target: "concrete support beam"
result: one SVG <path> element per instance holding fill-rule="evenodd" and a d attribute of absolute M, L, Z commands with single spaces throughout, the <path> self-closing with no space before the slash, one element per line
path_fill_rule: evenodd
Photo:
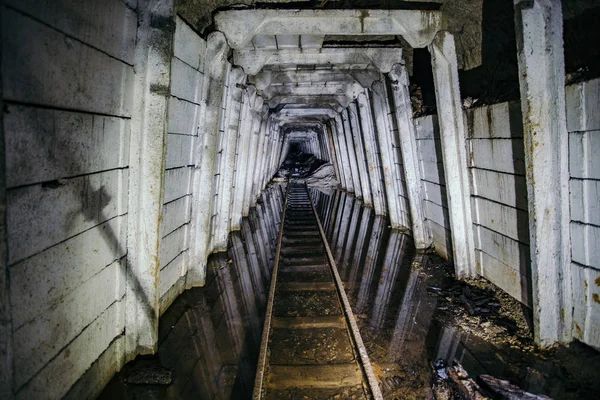
<path fill-rule="evenodd" d="M 443 25 L 442 15 L 440 11 L 410 10 L 264 10 L 231 10 L 219 12 L 215 15 L 215 21 L 216 29 L 225 33 L 231 47 L 235 49 L 245 48 L 256 35 L 401 35 L 412 47 L 420 48 L 429 44 L 437 32 Z"/>
<path fill-rule="evenodd" d="M 157 349 L 159 309 L 159 293 L 158 289 L 160 226 L 163 197 L 163 181 L 167 128 L 167 109 L 170 86 L 171 47 L 173 31 L 163 26 L 156 28 L 152 22 L 156 19 L 170 21 L 173 14 L 172 1 L 151 1 L 138 7 L 138 27 L 134 59 L 135 78 L 133 90 L 134 103 L 131 122 L 128 221 L 126 295 L 125 325 L 126 329 L 126 342 L 125 357 L 127 362 L 139 354 L 153 354 Z"/>
<path fill-rule="evenodd" d="M 465 128 L 459 88 L 459 81 L 455 46 L 453 36 L 447 32 L 440 32 L 429 47 L 431 54 L 439 122 L 444 166 L 447 189 L 455 270 L 458 278 L 477 275 L 475 259 L 473 228 L 471 209 L 470 188 L 466 146 Z"/>
<path fill-rule="evenodd" d="M 356 65 L 373 66 L 381 72 L 385 73 L 389 72 L 393 64 L 397 62 L 401 58 L 402 48 L 359 48 L 326 48 L 308 51 L 299 49 L 291 50 L 255 50 L 247 49 L 234 51 L 234 63 L 241 66 L 248 75 L 257 75 L 266 65 L 330 65 L 347 66 Z"/>
<path fill-rule="evenodd" d="M 394 102 L 400 147 L 405 174 L 405 180 L 408 194 L 413 236 L 416 249 L 425 249 L 431 246 L 432 242 L 431 236 L 426 225 L 423 207 L 423 187 L 417 149 L 416 132 L 413 120 L 413 114 L 410 96 L 408 75 L 404 65 L 396 64 L 389 74 Z M 384 84 L 380 89 L 385 90 Z"/>
<path fill-rule="evenodd" d="M 373 207 L 371 187 L 368 164 L 367 164 L 363 140 L 363 134 L 361 131 L 356 103 L 352 102 L 347 110 L 350 128 L 352 135 L 354 145 L 354 149 L 356 156 L 358 171 L 360 178 L 362 197 L 364 204 L 369 207 Z"/>
<path fill-rule="evenodd" d="M 262 162 L 265 155 L 265 148 L 264 148 L 268 125 L 268 121 L 266 116 L 268 109 L 263 111 L 261 127 L 259 132 L 257 149 L 255 166 L 253 172 L 252 188 L 251 192 L 250 203 L 250 207 L 255 206 L 257 197 L 261 189 L 260 186 L 261 174 L 264 173 L 262 166 Z"/>
<path fill-rule="evenodd" d="M 568 135 L 566 125 L 565 96 L 565 81 L 562 10 L 560 1 L 542 0 L 515 0 L 515 23 L 517 42 L 522 114 L 523 118 L 526 177 L 528 197 L 534 326 L 535 341 L 543 346 L 571 340 L 572 307 L 570 267 L 571 250 L 570 246 L 569 181 L 568 158 Z"/>
<path fill-rule="evenodd" d="M 371 97 L 374 111 L 379 148 L 383 170 L 383 176 L 386 188 L 385 189 L 391 226 L 394 228 L 401 228 L 405 227 L 402 218 L 400 196 L 400 172 L 395 153 L 396 149 L 394 145 L 394 133 L 392 127 L 389 123 L 388 115 L 389 111 L 387 93 L 385 89 L 385 85 L 378 81 L 374 83 Z"/>
<path fill-rule="evenodd" d="M 241 230 L 241 225 L 244 192 L 245 190 L 245 174 L 247 170 L 248 154 L 253 126 L 252 112 L 256 96 L 256 89 L 252 86 L 248 86 L 243 98 L 242 110 L 238 128 L 238 137 L 236 154 L 235 173 L 233 192 L 233 199 L 231 207 L 231 230 Z"/>
<path fill-rule="evenodd" d="M 333 132 L 341 162 L 341 168 L 343 171 L 343 175 L 344 179 L 343 188 L 349 192 L 354 193 L 354 186 L 352 178 L 352 174 L 350 164 L 350 160 L 348 154 L 348 149 L 347 149 L 342 120 L 340 115 L 338 113 L 333 120 L 332 125 Z"/>
<path fill-rule="evenodd" d="M 228 79 L 228 90 L 225 116 L 220 130 L 222 135 L 221 150 L 221 163 L 219 179 L 218 213 L 217 216 L 215 234 L 213 241 L 213 247 L 217 250 L 227 251 L 228 242 L 228 236 L 230 229 L 230 208 L 232 195 L 233 179 L 235 168 L 235 156 L 237 148 L 237 140 L 238 138 L 237 129 L 239 123 L 240 113 L 234 111 L 233 102 L 240 102 L 243 94 L 241 88 L 236 85 L 245 80 L 246 77 L 241 68 L 233 68 L 229 74 Z M 230 128 L 234 126 L 237 127 L 234 131 Z"/>
<path fill-rule="evenodd" d="M 211 237 L 211 221 L 213 206 L 213 185 L 216 166 L 215 159 L 217 148 L 223 101 L 227 64 L 228 47 L 224 36 L 217 31 L 208 35 L 205 62 L 205 71 L 201 102 L 202 109 L 200 114 L 199 135 L 194 151 L 196 158 L 192 181 L 192 186 L 194 195 L 191 219 L 190 248 L 190 266 L 186 282 L 187 288 L 204 285 L 207 259 L 209 251 L 208 247 Z"/>
<path fill-rule="evenodd" d="M 359 83 L 355 82 L 343 83 L 316 83 L 309 85 L 286 85 L 270 86 L 263 91 L 263 94 L 266 101 L 278 96 L 346 96 L 354 100 L 363 89 Z"/>
<path fill-rule="evenodd" d="M 257 96 L 252 113 L 252 128 L 249 148 L 246 154 L 248 158 L 244 181 L 245 187 L 243 199 L 242 217 L 248 216 L 252 198 L 252 182 L 256 161 L 259 138 L 262 128 L 263 123 L 262 112 L 263 101 L 261 97 Z"/>
<path fill-rule="evenodd" d="M 385 189 L 383 186 L 383 180 L 381 174 L 381 166 L 378 147 L 375 135 L 375 128 L 372 115 L 371 106 L 371 102 L 366 89 L 358 95 L 357 101 L 363 140 L 366 161 L 368 169 L 367 173 L 370 180 L 371 192 L 373 200 L 373 205 L 376 215 L 387 215 L 385 193 Z"/>
<path fill-rule="evenodd" d="M 351 172 L 351 176 L 353 183 L 354 191 L 356 198 L 363 200 L 363 193 L 361 181 L 361 177 L 359 172 L 358 165 L 357 156 L 354 144 L 354 141 L 350 125 L 348 113 L 348 108 L 341 113 L 341 117 L 343 129 L 343 133 L 346 141 L 346 145 L 347 151 L 350 161 Z"/>

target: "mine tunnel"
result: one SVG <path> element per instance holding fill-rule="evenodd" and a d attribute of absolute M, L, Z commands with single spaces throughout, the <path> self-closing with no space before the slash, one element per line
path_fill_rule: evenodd
<path fill-rule="evenodd" d="M 600 57 L 600 1 L 517 0 L 323 1 L 141 0 L 2 0 L 2 99 L 0 189 L 2 277 L 0 288 L 0 399 L 352 399 L 596 398 L 600 387 Z"/>

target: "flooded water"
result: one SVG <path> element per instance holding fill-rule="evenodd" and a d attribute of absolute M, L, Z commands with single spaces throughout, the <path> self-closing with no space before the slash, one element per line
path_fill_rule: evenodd
<path fill-rule="evenodd" d="M 479 324 L 504 322 L 509 327 L 514 322 L 491 318 L 473 319 L 470 331 L 454 326 L 447 317 L 448 313 L 460 314 L 448 293 L 459 284 L 452 279 L 452 268 L 434 254 L 417 254 L 408 235 L 389 229 L 388 221 L 343 192 L 326 193 L 310 189 L 322 222 L 380 387 L 386 399 L 419 399 L 434 398 L 432 392 L 433 362 L 439 359 L 460 361 L 473 378 L 483 373 L 508 380 L 531 392 L 546 394 L 556 399 L 594 399 L 600 391 L 600 358 L 597 352 L 578 344 L 543 352 L 524 351 L 521 345 L 485 341 L 477 331 Z M 272 188 L 244 224 L 243 231 L 231 234 L 229 252 L 210 257 L 207 287 L 188 290 L 177 299 L 160 319 L 159 352 L 156 357 L 135 360 L 113 379 L 100 399 L 248 399 L 252 393 L 274 253 L 283 193 L 281 187 Z M 172 383 L 163 385 L 127 383 L 140 370 L 152 379 L 154 373 L 171 373 Z"/>

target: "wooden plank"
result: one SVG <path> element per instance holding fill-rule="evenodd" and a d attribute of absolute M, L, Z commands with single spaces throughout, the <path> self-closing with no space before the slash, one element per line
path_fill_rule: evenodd
<path fill-rule="evenodd" d="M 8 100 L 46 105 L 55 107 L 86 111 L 114 116 L 131 117 L 134 73 L 132 67 L 93 48 L 76 41 L 53 29 L 7 8 L 3 12 L 2 34 L 3 38 L 2 65 L 3 96 Z"/>
<path fill-rule="evenodd" d="M 130 121 L 126 119 L 16 105 L 7 105 L 4 112 L 7 176 L 7 187 L 21 186 L 61 178 L 98 172 L 110 169 L 127 167 L 129 162 Z M 32 160 L 35 160 L 35 168 L 32 168 Z"/>
<path fill-rule="evenodd" d="M 267 380 L 267 387 L 273 389 L 300 388 L 337 388 L 345 386 L 353 386 L 362 384 L 362 375 L 359 367 L 355 364 L 332 364 L 330 365 L 304 365 L 292 366 L 270 365 Z"/>
<path fill-rule="evenodd" d="M 346 323 L 343 316 L 319 316 L 317 317 L 273 317 L 271 324 L 271 328 L 296 329 L 327 328 L 339 328 L 341 329 L 346 327 Z"/>

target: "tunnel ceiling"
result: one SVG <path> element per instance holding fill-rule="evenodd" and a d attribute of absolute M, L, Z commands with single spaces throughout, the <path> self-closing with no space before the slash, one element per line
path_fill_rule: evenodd
<path fill-rule="evenodd" d="M 407 63 L 404 54 L 413 47 L 422 48 L 430 44 L 437 32 L 446 26 L 440 10 L 380 10 L 232 9 L 214 13 L 214 29 L 224 33 L 229 45 L 233 50 L 233 64 L 241 67 L 248 76 L 248 82 L 256 87 L 256 92 L 269 108 L 272 119 L 281 127 L 293 127 L 295 131 L 293 137 L 296 141 L 303 135 L 307 135 L 307 140 L 315 140 L 310 134 L 317 132 L 322 143 L 326 123 L 345 108 L 384 74 L 390 72 L 394 64 Z M 287 142 L 292 136 L 284 134 L 284 138 Z M 317 123 L 318 129 L 312 129 Z"/>

